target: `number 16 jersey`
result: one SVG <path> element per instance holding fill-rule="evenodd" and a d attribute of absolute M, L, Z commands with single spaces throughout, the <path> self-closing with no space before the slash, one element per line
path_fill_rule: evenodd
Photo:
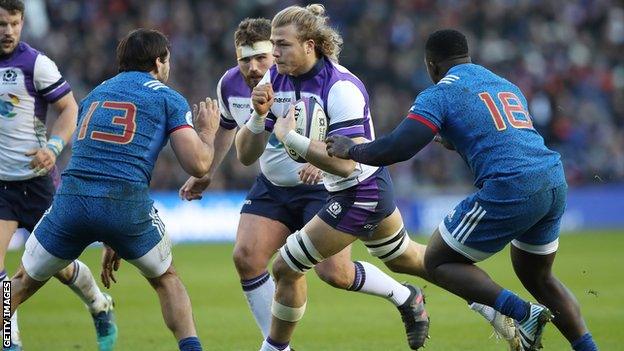
<path fill-rule="evenodd" d="M 452 67 L 445 76 L 437 84 L 426 89 L 418 95 L 407 118 L 419 120 L 452 144 L 471 169 L 475 177 L 474 185 L 494 198 L 514 198 L 528 196 L 542 190 L 551 189 L 566 183 L 559 154 L 547 148 L 543 139 L 533 127 L 526 100 L 519 88 L 510 82 L 481 66 L 468 63 Z"/>

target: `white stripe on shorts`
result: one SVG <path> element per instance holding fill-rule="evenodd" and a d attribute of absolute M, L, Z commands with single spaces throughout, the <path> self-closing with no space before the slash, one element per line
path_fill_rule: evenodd
<path fill-rule="evenodd" d="M 466 228 L 470 225 L 473 220 L 473 216 L 475 219 L 477 215 L 478 217 L 478 212 L 482 209 L 476 201 L 473 207 L 469 212 L 465 214 L 460 223 L 452 232 L 452 236 L 458 238 L 463 234 L 464 228 Z"/>
<path fill-rule="evenodd" d="M 519 249 L 533 254 L 540 255 L 546 255 L 551 254 L 557 251 L 559 242 L 558 243 L 558 238 L 553 241 L 549 243 L 541 245 L 535 245 L 524 243 L 515 239 L 510 243 L 514 246 Z"/>
<path fill-rule="evenodd" d="M 468 230 L 463 237 L 464 238 L 461 238 L 461 234 L 458 238 L 463 245 L 469 236 L 473 231 L 482 218 L 484 217 L 487 212 L 487 211 L 480 207 L 480 211 L 481 211 L 476 219 L 472 225 Z M 478 212 L 474 214 L 476 216 Z"/>

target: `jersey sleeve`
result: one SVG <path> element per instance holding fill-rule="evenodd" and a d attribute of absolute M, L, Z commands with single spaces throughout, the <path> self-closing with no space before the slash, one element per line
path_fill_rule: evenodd
<path fill-rule="evenodd" d="M 186 99 L 176 92 L 170 90 L 171 94 L 167 94 L 165 103 L 166 107 L 167 121 L 167 130 L 169 134 L 179 129 L 186 128 L 193 128 L 192 115 L 190 108 Z"/>
<path fill-rule="evenodd" d="M 423 91 L 417 96 L 408 114 L 407 118 L 416 120 L 424 124 L 431 129 L 434 133 L 438 133 L 442 126 L 443 125 L 445 112 L 442 97 L 442 92 L 434 86 Z"/>
<path fill-rule="evenodd" d="M 229 110 L 227 102 L 224 100 L 223 89 L 222 85 L 225 74 L 219 81 L 217 87 L 217 97 L 220 113 L 220 126 L 226 129 L 231 130 L 237 128 L 237 123 L 231 114 Z"/>
<path fill-rule="evenodd" d="M 327 103 L 327 114 L 329 121 L 328 135 L 342 135 L 352 138 L 365 136 L 364 124 L 368 116 L 366 109 L 366 101 L 363 93 L 355 84 L 349 81 L 339 81 L 332 86 L 328 94 Z"/>
<path fill-rule="evenodd" d="M 61 75 L 55 63 L 45 55 L 39 54 L 35 61 L 33 73 L 33 83 L 36 91 L 49 103 L 53 103 L 69 93 L 71 90 L 70 86 Z"/>

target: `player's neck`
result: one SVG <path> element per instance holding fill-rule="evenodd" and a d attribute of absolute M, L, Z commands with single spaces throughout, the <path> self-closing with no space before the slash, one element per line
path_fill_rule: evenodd
<path fill-rule="evenodd" d="M 312 57 L 314 58 L 307 61 L 309 62 L 307 62 L 298 69 L 294 71 L 293 71 L 291 75 L 297 77 L 304 75 L 309 72 L 314 68 L 317 63 L 319 59 L 315 56 Z"/>
<path fill-rule="evenodd" d="M 441 73 L 442 72 L 444 72 L 440 75 L 443 77 L 447 74 L 449 70 L 458 65 L 469 63 L 471 63 L 471 58 L 469 57 L 463 57 L 459 58 L 455 58 L 443 61 L 439 63 Z"/>

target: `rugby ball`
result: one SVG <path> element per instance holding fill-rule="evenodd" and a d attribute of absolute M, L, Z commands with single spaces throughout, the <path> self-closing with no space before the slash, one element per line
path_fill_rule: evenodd
<path fill-rule="evenodd" d="M 320 103 L 313 97 L 303 97 L 303 98 L 295 102 L 295 119 L 296 121 L 295 132 L 301 135 L 305 136 L 314 141 L 324 141 L 327 133 L 327 117 Z M 293 150 L 285 146 L 288 155 L 297 162 L 303 163 L 307 162 L 306 160 Z"/>

